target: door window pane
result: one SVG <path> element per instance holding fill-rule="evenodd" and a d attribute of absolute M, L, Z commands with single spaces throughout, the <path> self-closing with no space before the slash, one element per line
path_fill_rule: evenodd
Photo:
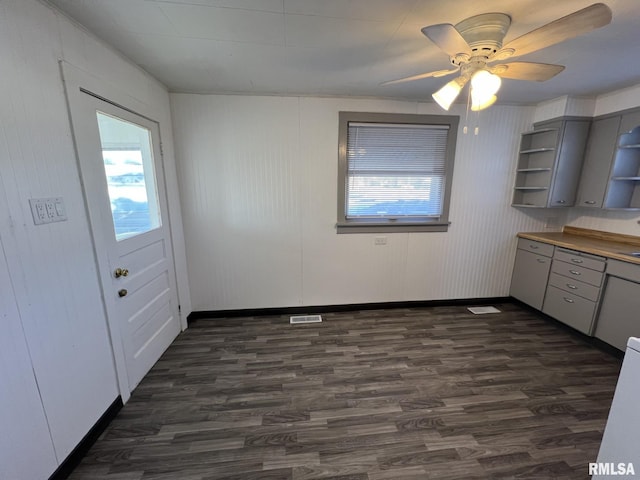
<path fill-rule="evenodd" d="M 150 130 L 141 126 L 98 111 L 97 116 L 102 149 L 103 160 L 111 206 L 115 234 L 118 241 L 161 227 L 161 220 L 155 179 L 153 153 Z"/>

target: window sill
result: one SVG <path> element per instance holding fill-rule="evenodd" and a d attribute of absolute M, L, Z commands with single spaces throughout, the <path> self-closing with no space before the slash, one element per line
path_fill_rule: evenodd
<path fill-rule="evenodd" d="M 352 222 L 348 223 L 336 223 L 336 231 L 338 234 L 361 233 L 383 233 L 416 232 L 447 232 L 451 222 L 442 223 L 400 222 L 386 222 L 382 223 L 370 222 Z"/>

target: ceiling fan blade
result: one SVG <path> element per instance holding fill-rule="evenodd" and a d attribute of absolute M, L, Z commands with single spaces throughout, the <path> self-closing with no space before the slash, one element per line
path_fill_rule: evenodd
<path fill-rule="evenodd" d="M 540 82 L 548 80 L 558 74 L 566 68 L 560 65 L 526 62 L 512 62 L 512 63 L 496 65 L 492 68 L 492 72 L 503 78 L 536 81 Z"/>
<path fill-rule="evenodd" d="M 610 23 L 612 16 L 611 10 L 606 4 L 596 3 L 538 28 L 511 41 L 495 54 L 493 58 L 500 59 L 524 55 L 581 35 Z"/>
<path fill-rule="evenodd" d="M 394 84 L 401 83 L 433 77 L 440 77 L 444 76 L 449 75 L 458 71 L 460 69 L 456 68 L 455 69 L 434 71 L 415 75 L 381 83 L 382 86 Z"/>
<path fill-rule="evenodd" d="M 421 28 L 422 33 L 451 57 L 454 57 L 458 54 L 463 53 L 469 55 L 471 54 L 471 48 L 462 36 L 454 26 L 450 24 L 438 24 Z"/>

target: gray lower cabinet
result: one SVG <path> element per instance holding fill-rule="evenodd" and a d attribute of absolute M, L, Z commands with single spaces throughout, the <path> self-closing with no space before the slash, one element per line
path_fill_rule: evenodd
<path fill-rule="evenodd" d="M 559 321 L 564 323 L 587 335 L 594 336 L 621 350 L 625 350 L 629 337 L 640 337 L 640 265 L 590 254 L 519 237 L 510 290 L 511 296 Z"/>
<path fill-rule="evenodd" d="M 591 334 L 594 316 L 606 265 L 604 258 L 558 247 L 554 253 L 550 276 L 542 310 L 546 314 L 586 334 Z"/>
<path fill-rule="evenodd" d="M 614 260 L 609 260 L 607 271 L 608 275 L 605 289 L 602 297 L 600 310 L 595 328 L 595 336 L 609 344 L 621 350 L 625 350 L 628 338 L 632 336 L 640 337 L 640 266 Z"/>
<path fill-rule="evenodd" d="M 518 245 L 510 289 L 510 295 L 528 305 L 539 310 L 542 308 L 544 298 L 551 265 L 551 259 L 554 249 L 552 245 L 520 238 L 518 241 Z"/>

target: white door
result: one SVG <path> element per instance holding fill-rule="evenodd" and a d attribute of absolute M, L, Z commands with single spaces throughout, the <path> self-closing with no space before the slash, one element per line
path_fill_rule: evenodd
<path fill-rule="evenodd" d="M 70 103 L 75 141 L 101 276 L 106 309 L 112 332 L 112 342 L 121 342 L 120 348 L 114 348 L 114 352 L 123 352 L 128 388 L 132 391 L 178 334 L 180 329 L 176 283 L 161 155 L 158 123 L 95 96 L 85 91 L 80 91 Z"/>

